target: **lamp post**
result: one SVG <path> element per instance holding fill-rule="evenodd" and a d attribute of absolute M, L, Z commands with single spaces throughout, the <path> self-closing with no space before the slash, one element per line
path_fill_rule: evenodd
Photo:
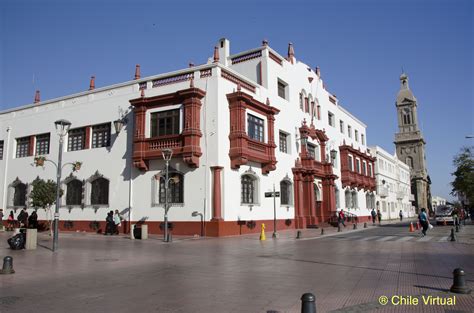
<path fill-rule="evenodd" d="M 202 238 L 204 235 L 204 229 L 203 218 L 203 214 L 196 211 L 192 212 L 192 214 L 193 217 L 200 216 L 201 224 L 201 231 L 200 233 Z"/>
<path fill-rule="evenodd" d="M 274 211 L 274 220 L 273 231 L 272 238 L 277 238 L 277 234 L 276 217 L 276 199 L 275 184 L 273 184 L 273 193 Z"/>
<path fill-rule="evenodd" d="M 60 186 L 62 167 L 62 157 L 64 137 L 67 134 L 71 124 L 69 121 L 63 119 L 55 121 L 55 126 L 59 139 L 58 163 L 57 164 L 57 178 L 56 201 L 54 219 L 54 223 L 53 246 L 53 252 L 57 250 L 58 246 L 59 217 L 59 210 L 60 190 Z"/>
<path fill-rule="evenodd" d="M 168 197 L 169 189 L 169 162 L 172 156 L 173 152 L 171 149 L 163 149 L 162 152 L 163 159 L 164 159 L 166 163 L 165 176 L 165 200 L 164 225 L 165 229 L 164 232 L 164 242 L 169 242 L 168 227 L 168 219 L 169 201 Z"/>
<path fill-rule="evenodd" d="M 330 154 L 331 160 L 332 165 L 334 166 L 335 160 L 337 156 L 337 151 L 335 149 L 331 149 L 333 150 L 330 150 Z"/>

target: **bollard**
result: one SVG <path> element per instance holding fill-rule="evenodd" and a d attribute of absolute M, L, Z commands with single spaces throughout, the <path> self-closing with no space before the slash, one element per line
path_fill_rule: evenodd
<path fill-rule="evenodd" d="M 471 292 L 471 291 L 466 284 L 465 279 L 465 274 L 464 270 L 460 268 L 456 268 L 453 272 L 453 284 L 450 290 L 451 292 L 456 293 L 467 294 Z"/>
<path fill-rule="evenodd" d="M 354 230 L 357 229 L 357 224 L 353 224 L 353 228 Z"/>
<path fill-rule="evenodd" d="M 321 235 L 324 235 L 324 228 L 321 228 Z"/>
<path fill-rule="evenodd" d="M 297 231 L 297 235 L 296 239 L 301 239 L 302 237 L 302 232 L 301 231 Z"/>
<path fill-rule="evenodd" d="M 365 228 L 369 227 L 367 226 L 367 222 L 364 222 L 364 228 Z"/>
<path fill-rule="evenodd" d="M 1 271 L 0 269 L 0 274 L 14 274 L 15 272 L 13 268 L 13 259 L 11 256 L 7 256 L 4 258 L 3 267 Z"/>
<path fill-rule="evenodd" d="M 301 313 L 316 313 L 315 296 L 311 293 L 304 293 L 301 298 L 302 304 L 301 309 Z"/>
<path fill-rule="evenodd" d="M 454 231 L 459 232 L 459 227 L 457 224 L 455 227 L 456 230 Z"/>
<path fill-rule="evenodd" d="M 454 228 L 452 228 L 451 231 L 450 237 L 450 241 L 456 241 L 456 238 L 454 232 Z"/>
<path fill-rule="evenodd" d="M 339 222 L 338 227 L 338 228 L 337 232 L 341 232 L 341 227 Z"/>

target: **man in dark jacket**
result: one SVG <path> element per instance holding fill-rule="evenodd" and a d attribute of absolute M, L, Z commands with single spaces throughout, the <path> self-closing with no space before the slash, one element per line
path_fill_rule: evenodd
<path fill-rule="evenodd" d="M 27 225 L 28 217 L 28 213 L 27 213 L 25 208 L 23 208 L 19 214 L 17 218 L 17 219 L 20 224 L 20 228 L 26 227 Z"/>

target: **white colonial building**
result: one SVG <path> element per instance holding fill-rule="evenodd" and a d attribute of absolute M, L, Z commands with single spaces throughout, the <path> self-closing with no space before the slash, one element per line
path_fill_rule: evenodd
<path fill-rule="evenodd" d="M 446 199 L 438 196 L 433 196 L 431 200 L 432 202 L 432 207 L 435 212 L 436 208 L 439 206 L 446 205 Z"/>
<path fill-rule="evenodd" d="M 258 231 L 261 223 L 271 224 L 273 217 L 273 199 L 263 195 L 274 188 L 282 195 L 277 200 L 276 216 L 279 228 L 300 228 L 330 222 L 338 209 L 343 209 L 360 217 L 360 221 L 366 219 L 375 203 L 374 157 L 369 155 L 367 149 L 366 125 L 343 108 L 338 98 L 327 90 L 320 72 L 297 60 L 291 43 L 286 58 L 270 48 L 265 40 L 261 47 L 231 55 L 229 40 L 221 39 L 208 63 L 142 79 L 137 65 L 134 80 L 110 86 L 95 88 L 94 76 L 87 91 L 51 100 L 40 101 L 38 92 L 34 103 L 0 112 L 0 178 L 0 203 L 8 212 L 26 206 L 31 210 L 28 199 L 32 183 L 37 177 L 55 180 L 56 170 L 52 163 L 46 161 L 44 167 L 33 166 L 35 156 L 43 156 L 50 160 L 57 161 L 59 143 L 54 124 L 55 120 L 66 119 L 72 124 L 66 136 L 62 156 L 64 163 L 82 162 L 81 170 L 72 172 L 72 165 L 64 166 L 61 183 L 64 193 L 61 199 L 60 228 L 93 231 L 99 221 L 102 228 L 107 211 L 117 209 L 130 221 L 148 223 L 151 233 L 160 233 L 164 214 L 163 149 L 172 149 L 173 155 L 170 164 L 170 202 L 169 220 L 174 224 L 174 234 L 199 234 L 199 218 L 193 217 L 191 212 L 198 211 L 204 215 L 206 235 L 218 236 Z M 114 128 L 116 119 L 125 125 L 122 130 Z M 44 210 L 37 210 L 40 220 L 46 218 Z"/>
<path fill-rule="evenodd" d="M 398 219 L 400 210 L 402 211 L 404 217 L 411 217 L 415 216 L 415 209 L 412 205 L 413 197 L 410 186 L 410 167 L 398 159 L 396 154 L 391 154 L 378 146 L 368 148 L 370 152 L 376 160 L 375 172 L 377 189 L 376 202 L 377 209 L 381 211 L 382 215 L 382 219 Z"/>

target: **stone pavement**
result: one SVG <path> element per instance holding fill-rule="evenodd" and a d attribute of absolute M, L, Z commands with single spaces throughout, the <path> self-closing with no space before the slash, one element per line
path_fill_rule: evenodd
<path fill-rule="evenodd" d="M 406 224 L 392 224 L 363 229 L 360 223 L 358 230 L 344 229 L 342 233 L 337 233 L 335 228 L 328 228 L 322 237 L 318 229 L 303 230 L 303 239 L 295 239 L 296 230 L 282 232 L 277 240 L 271 240 L 271 232 L 267 232 L 267 241 L 258 241 L 258 234 L 226 238 L 177 238 L 170 244 L 161 242 L 161 237 L 153 236 L 147 241 L 131 240 L 123 236 L 104 236 L 92 234 L 60 233 L 59 252 L 53 253 L 44 246 L 51 247 L 51 239 L 45 234 L 40 234 L 38 250 L 14 251 L 7 248 L 6 238 L 12 233 L 0 233 L 0 256 L 13 255 L 16 275 L 0 275 L 0 312 L 229 312 L 300 312 L 300 297 L 305 291 L 316 294 L 318 312 L 471 312 L 474 305 L 473 295 L 456 295 L 456 306 L 406 306 L 381 305 L 378 301 L 380 296 L 412 296 L 420 298 L 424 295 L 452 297 L 448 291 L 452 283 L 452 270 L 458 266 L 465 269 L 469 286 L 473 289 L 474 277 L 474 225 L 468 225 L 460 231 L 457 242 L 439 241 L 449 233 L 450 226 L 435 227 L 429 234 L 430 240 L 420 241 L 418 233 L 409 233 Z"/>

